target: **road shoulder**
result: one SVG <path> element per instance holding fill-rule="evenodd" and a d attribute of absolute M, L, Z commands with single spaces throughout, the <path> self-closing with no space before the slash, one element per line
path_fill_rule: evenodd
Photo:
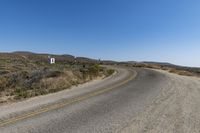
<path fill-rule="evenodd" d="M 133 118 L 132 122 L 125 127 L 122 131 L 122 133 L 126 133 L 135 132 L 139 133 L 148 132 L 156 133 L 165 132 L 188 133 L 188 132 L 199 133 L 200 131 L 200 111 L 199 113 L 200 107 L 200 79 L 195 77 L 192 77 L 182 76 L 166 72 L 161 70 L 156 70 L 166 75 L 168 78 L 167 84 L 163 85 L 163 88 L 161 92 L 155 99 L 146 109 L 144 112 L 139 113 L 137 117 Z"/>

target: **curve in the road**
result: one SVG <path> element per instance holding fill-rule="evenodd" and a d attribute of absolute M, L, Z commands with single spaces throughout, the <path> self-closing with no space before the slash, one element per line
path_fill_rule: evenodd
<path fill-rule="evenodd" d="M 105 88 L 101 88 L 99 89 L 82 96 L 80 96 L 70 99 L 68 99 L 58 103 L 49 105 L 38 109 L 27 113 L 21 114 L 12 118 L 7 119 L 0 122 L 0 127 L 6 126 L 7 125 L 12 124 L 25 119 L 33 117 L 40 114 L 48 112 L 54 110 L 62 108 L 71 104 L 77 103 L 95 96 L 97 96 L 120 87 L 121 86 L 127 83 L 132 80 L 137 76 L 137 72 L 132 70 L 129 70 L 132 74 L 127 77 L 120 82 L 117 83 L 111 86 Z"/>
<path fill-rule="evenodd" d="M 14 124 L 8 125 L 1 128 L 2 133 L 9 133 L 13 131 L 21 133 L 31 132 L 38 133 L 61 133 L 65 132 L 80 133 L 89 133 L 87 132 L 96 133 L 108 133 L 112 132 L 114 133 L 119 131 L 129 123 L 139 112 L 143 111 L 160 92 L 167 79 L 164 74 L 152 70 L 142 69 L 135 69 L 137 72 L 137 76 L 133 81 L 130 77 L 121 83 L 117 83 L 111 86 L 111 88 L 106 90 L 101 90 L 100 92 L 93 94 L 93 96 L 86 98 L 84 98 L 75 104 L 71 104 L 58 109 L 54 109 L 45 113 L 40 114 L 30 118 L 30 119 L 21 120 Z M 131 71 L 127 70 L 131 76 Z"/>

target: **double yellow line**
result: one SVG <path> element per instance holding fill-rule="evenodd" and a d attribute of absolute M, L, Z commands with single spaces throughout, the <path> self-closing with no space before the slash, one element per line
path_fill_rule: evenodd
<path fill-rule="evenodd" d="M 89 93 L 83 96 L 78 96 L 80 97 L 73 98 L 69 100 L 62 101 L 61 103 L 54 104 L 47 106 L 44 107 L 31 112 L 22 114 L 6 120 L 1 121 L 0 123 L 0 127 L 7 126 L 5 125 L 13 124 L 19 121 L 26 119 L 31 118 L 37 115 L 39 115 L 43 113 L 58 109 L 62 108 L 68 105 L 82 101 L 88 99 L 92 97 L 97 96 L 110 91 L 123 85 L 134 79 L 137 75 L 136 71 L 135 73 L 134 71 L 134 75 L 132 75 L 123 81 L 112 86 L 107 88 L 100 89 L 96 91 Z"/>

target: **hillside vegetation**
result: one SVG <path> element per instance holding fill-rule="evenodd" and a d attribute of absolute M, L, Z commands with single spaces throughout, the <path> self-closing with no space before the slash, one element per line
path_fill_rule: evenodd
<path fill-rule="evenodd" d="M 179 75 L 190 76 L 198 76 L 199 78 L 200 74 L 200 68 L 187 67 L 179 66 L 171 64 L 160 63 L 144 62 L 145 63 L 136 64 L 138 63 L 133 64 L 133 67 L 142 67 L 149 68 L 158 69 L 165 70 L 171 73 L 174 73 Z"/>
<path fill-rule="evenodd" d="M 200 68 L 198 67 L 189 67 L 176 65 L 168 63 L 162 62 L 143 62 L 131 61 L 123 62 L 107 61 L 102 61 L 102 64 L 107 65 L 119 65 L 132 67 L 137 68 L 143 68 L 158 69 L 167 71 L 171 73 L 174 73 L 179 75 L 190 76 L 200 77 Z"/>
<path fill-rule="evenodd" d="M 78 85 L 99 77 L 105 77 L 110 75 L 115 71 L 111 70 L 107 70 L 106 68 L 100 66 L 97 61 L 85 58 L 76 58 L 76 60 L 73 56 L 67 55 L 53 55 L 52 57 L 56 58 L 56 64 L 49 64 L 48 59 L 48 54 L 37 54 L 26 52 L 16 52 L 14 53 L 1 53 L 0 56 L 0 103 L 8 102 L 13 101 L 20 100 L 36 96 L 43 95 L 50 93 L 56 92 L 61 90 L 69 88 L 74 85 Z"/>

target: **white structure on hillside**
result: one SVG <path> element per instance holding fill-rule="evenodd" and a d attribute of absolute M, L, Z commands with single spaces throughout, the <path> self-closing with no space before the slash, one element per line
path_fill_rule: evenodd
<path fill-rule="evenodd" d="M 55 64 L 55 58 L 50 58 L 50 64 Z"/>
<path fill-rule="evenodd" d="M 55 58 L 53 58 L 49 56 L 48 57 L 50 65 L 51 64 L 55 64 L 56 62 Z"/>

